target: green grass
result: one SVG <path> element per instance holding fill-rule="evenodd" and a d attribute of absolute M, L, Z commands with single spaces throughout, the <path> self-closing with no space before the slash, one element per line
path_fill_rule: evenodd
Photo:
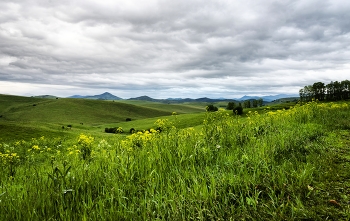
<path fill-rule="evenodd" d="M 6 95 L 0 95 L 0 140 L 21 139 L 26 139 L 30 137 L 40 137 L 42 134 L 56 136 L 65 133 L 70 134 L 75 132 L 80 133 L 83 131 L 88 131 L 93 130 L 105 124 L 115 124 L 121 122 L 125 122 L 126 118 L 130 118 L 133 120 L 145 119 L 171 115 L 171 111 L 142 106 L 138 106 L 119 102 L 104 101 L 81 99 L 50 99 L 27 97 L 12 96 Z M 72 125 L 72 131 L 62 130 L 62 126 L 67 127 L 67 125 Z"/>
<path fill-rule="evenodd" d="M 203 103 L 198 103 L 200 104 L 195 103 L 173 104 L 167 104 L 154 102 L 146 101 L 128 100 L 124 100 L 122 101 L 118 101 L 120 102 L 128 104 L 132 104 L 138 106 L 146 107 L 151 108 L 158 110 L 167 111 L 171 113 L 173 112 L 177 112 L 179 114 L 192 113 L 201 112 L 205 112 L 205 108 L 207 105 Z"/>
<path fill-rule="evenodd" d="M 263 108 L 253 109 L 243 117 L 234 116 L 228 111 L 221 111 L 213 113 L 190 113 L 173 116 L 168 115 L 149 119 L 140 119 L 129 122 L 111 122 L 87 125 L 78 125 L 70 130 L 64 132 L 65 136 L 46 136 L 26 141 L 11 140 L 0 143 L 0 205 L 0 220 L 328 220 L 350 220 L 349 192 L 350 182 L 349 164 L 350 112 L 349 103 L 319 104 L 314 102 L 283 111 L 267 112 Z M 163 127 L 162 133 L 137 133 L 127 137 L 118 135 L 104 134 L 101 130 L 106 126 L 121 126 L 125 129 L 133 126 L 147 129 L 156 126 Z M 50 130 L 50 123 L 40 128 L 43 132 Z M 79 135 L 82 131 L 86 135 Z"/>
<path fill-rule="evenodd" d="M 170 115 L 172 112 L 150 108 L 117 102 L 100 101 L 96 100 L 80 99 L 29 99 L 33 102 L 13 102 L 11 97 L 6 97 L 8 98 L 6 102 L 8 108 L 3 108 L 2 113 L 2 120 L 28 122 L 35 121 L 51 123 L 69 123 L 74 124 L 85 123 L 90 125 L 104 123 L 125 121 L 126 118 L 141 119 L 152 117 Z"/>

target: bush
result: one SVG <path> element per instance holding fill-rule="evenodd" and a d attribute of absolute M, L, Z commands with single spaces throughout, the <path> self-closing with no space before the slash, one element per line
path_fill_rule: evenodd
<path fill-rule="evenodd" d="M 238 106 L 233 109 L 233 113 L 236 115 L 242 115 L 243 113 L 243 108 L 240 106 Z"/>
<path fill-rule="evenodd" d="M 133 128 L 132 128 L 128 131 L 132 134 L 136 132 L 137 131 Z"/>
<path fill-rule="evenodd" d="M 207 106 L 206 109 L 208 111 L 215 112 L 213 111 L 218 111 L 218 108 L 215 106 L 211 104 Z"/>
<path fill-rule="evenodd" d="M 122 128 L 120 127 L 117 128 L 115 133 L 123 133 L 124 132 Z"/>
<path fill-rule="evenodd" d="M 131 121 L 131 118 L 126 118 L 127 123 L 129 121 Z"/>
<path fill-rule="evenodd" d="M 105 128 L 105 132 L 108 133 L 116 133 L 117 132 L 117 128 L 115 127 L 113 128 Z"/>

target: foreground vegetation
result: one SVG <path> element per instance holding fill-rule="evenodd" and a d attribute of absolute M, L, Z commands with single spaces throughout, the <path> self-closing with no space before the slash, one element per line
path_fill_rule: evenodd
<path fill-rule="evenodd" d="M 1 207 L 0 220 L 199 220 L 346 220 L 350 219 L 349 169 L 350 154 L 348 144 L 350 124 L 350 107 L 348 103 L 320 103 L 312 102 L 305 105 L 272 112 L 267 109 L 265 113 L 249 112 L 247 119 L 221 111 L 206 114 L 203 126 L 199 129 L 187 128 L 182 130 L 178 126 L 178 116 L 171 116 L 168 120 L 163 118 L 156 121 L 155 128 L 161 128 L 161 132 L 154 130 L 136 133 L 126 137 L 115 135 L 104 138 L 97 137 L 93 134 L 81 134 L 73 138 L 54 137 L 43 137 L 29 141 L 3 142 L 0 146 L 0 203 Z"/>

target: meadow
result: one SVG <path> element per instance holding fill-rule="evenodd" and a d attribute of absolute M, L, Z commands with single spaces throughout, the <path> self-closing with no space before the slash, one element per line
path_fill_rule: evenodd
<path fill-rule="evenodd" d="M 228 111 L 205 112 L 195 105 L 163 106 L 159 104 L 76 100 L 71 99 L 41 100 L 19 98 L 16 102 L 11 104 L 11 110 L 0 104 L 2 132 L 9 131 L 6 136 L 1 135 L 0 148 L 0 220 L 350 220 L 350 214 L 350 132 L 350 102 L 321 103 L 311 102 L 301 105 L 288 105 L 288 110 L 271 107 L 247 110 L 242 118 Z M 142 130 L 133 134 L 105 134 L 102 129 L 110 126 L 116 126 L 125 128 L 134 127 Z M 34 138 L 19 138 L 26 128 L 32 128 L 33 132 L 26 134 Z M 64 105 L 66 114 L 59 113 L 49 114 L 47 110 L 61 110 Z M 62 125 L 73 124 L 72 130 L 62 130 Z M 126 117 L 132 118 L 131 122 L 125 122 Z M 22 128 L 13 135 L 17 127 Z"/>

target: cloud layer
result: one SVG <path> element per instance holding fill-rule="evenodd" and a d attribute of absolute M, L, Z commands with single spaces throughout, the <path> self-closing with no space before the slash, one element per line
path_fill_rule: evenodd
<path fill-rule="evenodd" d="M 8 0 L 1 0 L 0 5 L 2 11 L 0 15 L 0 93 L 17 94 L 52 94 L 62 96 L 77 94 L 93 94 L 108 91 L 125 98 L 146 95 L 158 98 L 175 97 L 237 97 L 246 94 L 298 93 L 299 88 L 317 81 L 329 82 L 333 80 L 350 79 L 350 2 L 345 0 L 260 1 L 188 0 L 169 1 L 165 0 L 134 1 L 117 1 L 113 0 L 95 1 Z"/>

